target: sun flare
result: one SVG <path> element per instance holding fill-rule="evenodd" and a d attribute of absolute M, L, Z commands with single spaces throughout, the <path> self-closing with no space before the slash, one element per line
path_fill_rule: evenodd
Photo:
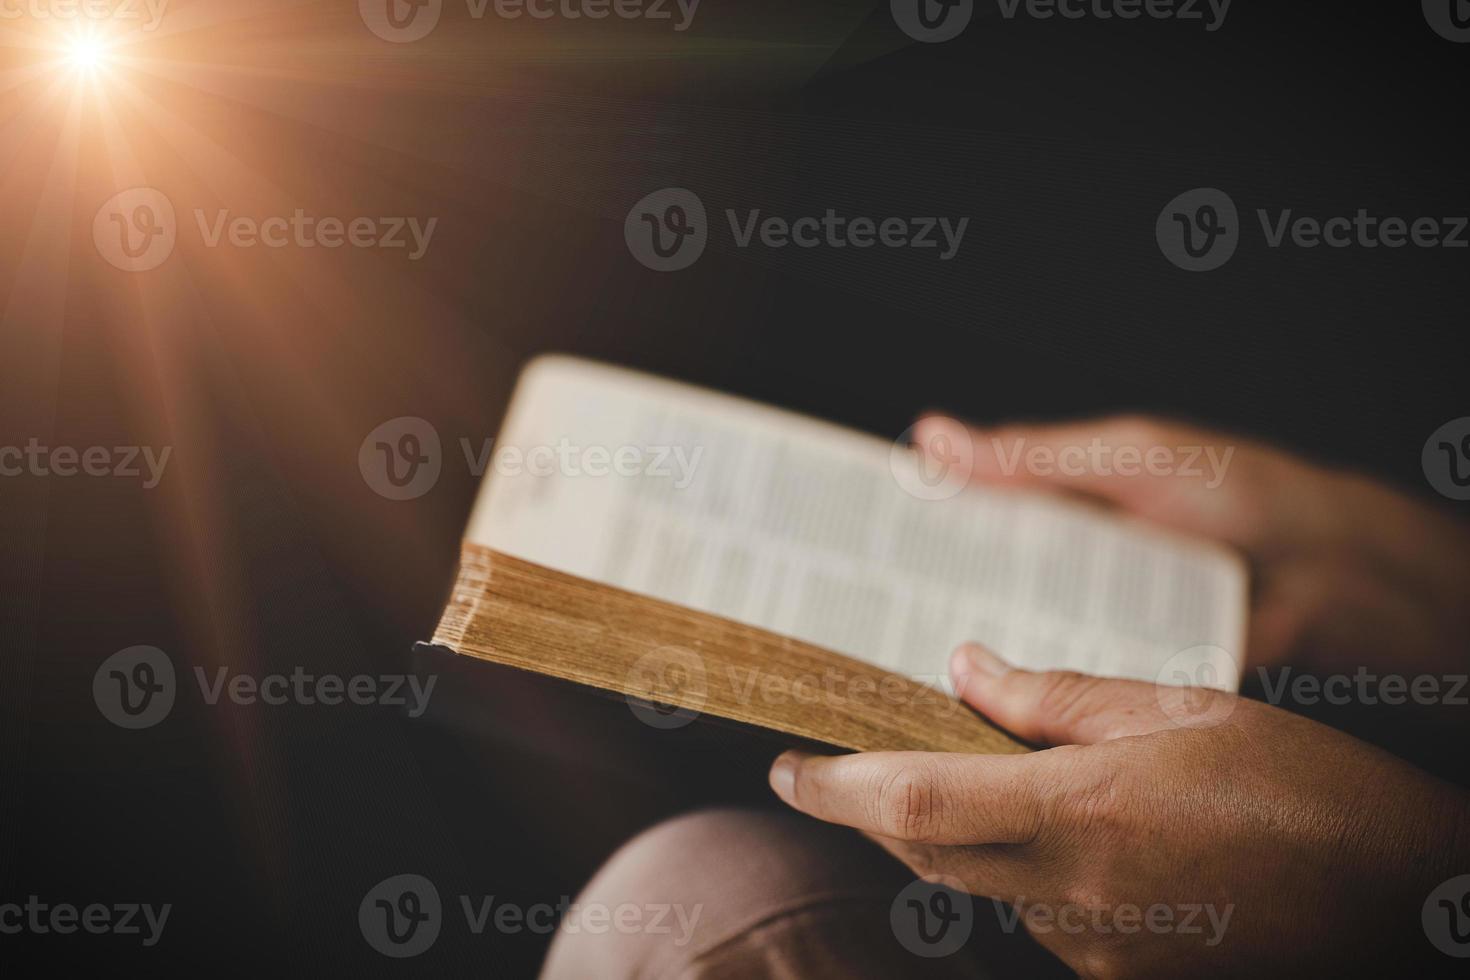
<path fill-rule="evenodd" d="M 64 47 L 65 63 L 78 73 L 93 74 L 105 68 L 109 60 L 109 45 L 104 38 L 96 34 L 79 32 L 72 35 L 66 40 Z"/>

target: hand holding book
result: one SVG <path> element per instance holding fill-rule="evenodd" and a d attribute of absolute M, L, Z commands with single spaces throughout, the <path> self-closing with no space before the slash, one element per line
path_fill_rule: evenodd
<path fill-rule="evenodd" d="M 1024 755 L 873 753 L 828 757 L 789 752 L 771 768 L 771 786 L 786 803 L 812 816 L 862 830 L 921 875 L 942 875 L 945 884 L 1012 904 L 1035 938 L 1084 976 L 1283 975 L 1356 973 L 1382 938 L 1385 910 L 1417 910 L 1439 882 L 1470 865 L 1464 832 L 1470 823 L 1467 795 L 1387 754 L 1316 722 L 1225 692 L 1158 687 L 1143 682 L 1014 669 L 981 647 L 956 650 L 951 669 L 964 701 L 1024 739 L 1059 747 Z M 1143 928 L 1142 915 L 1170 915 L 1169 928 Z"/>
<path fill-rule="evenodd" d="M 1087 498 L 1157 526 L 1229 546 L 1249 561 L 1252 583 L 1249 623 L 1242 666 L 1276 665 L 1407 672 L 1464 669 L 1465 637 L 1470 636 L 1470 528 L 1424 504 L 1357 474 L 1324 468 L 1268 445 L 1149 418 L 1121 417 L 1042 426 L 1012 426 L 963 434 L 974 446 L 971 479 L 976 486 Z M 1094 451 L 1097 446 L 1110 453 L 1167 448 L 1183 460 L 1192 451 L 1208 471 L 1208 460 L 1225 461 L 1217 479 L 1190 479 L 1141 467 L 1134 474 L 1088 467 L 1070 472 L 1060 466 L 1040 475 L 1033 468 L 1007 465 L 1007 454 L 1042 449 L 1057 459 L 1072 450 Z M 915 425 L 914 440 L 922 449 L 956 437 L 953 422 L 931 417 Z"/>
<path fill-rule="evenodd" d="M 1470 867 L 1470 798 L 1461 790 L 1329 727 L 1232 693 L 1014 668 L 981 646 L 957 649 L 951 667 L 960 699 L 1020 739 L 1051 749 L 1024 756 L 873 753 L 827 758 L 787 752 L 772 766 L 771 786 L 789 805 L 819 818 L 859 828 L 918 872 L 1011 904 L 1041 943 L 1085 975 L 1174 976 L 1202 969 L 1229 974 L 1361 971 L 1387 932 L 1415 927 L 1383 917 L 1420 909 L 1439 884 Z M 1167 477 L 1035 472 L 1002 466 L 1002 447 L 1023 443 L 1060 454 L 1071 446 L 1227 445 L 1223 437 L 1143 419 L 973 432 L 976 483 L 1082 495 L 1176 530 L 1222 541 L 1248 556 L 1255 584 L 1246 657 L 1253 666 L 1290 663 L 1334 670 L 1463 671 L 1470 547 L 1463 526 L 1408 498 L 1357 476 L 1324 470 L 1265 446 L 1235 442 L 1230 475 L 1215 488 Z M 914 431 L 920 446 L 956 439 L 952 422 L 926 419 Z M 1162 906 L 1175 921 L 1167 930 L 1125 926 L 1125 919 Z M 1067 930 L 1058 913 L 1086 917 L 1090 927 Z M 1181 920 L 1193 910 L 1203 928 L 1187 929 Z"/>

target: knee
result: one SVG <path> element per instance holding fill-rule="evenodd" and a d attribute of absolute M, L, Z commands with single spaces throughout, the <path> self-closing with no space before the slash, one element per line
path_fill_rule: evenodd
<path fill-rule="evenodd" d="M 698 811 L 663 822 L 632 839 L 614 854 L 567 910 L 549 953 L 543 977 L 553 978 L 591 975 L 640 976 L 673 973 L 715 945 L 787 907 L 854 890 L 888 892 L 903 876 L 871 844 L 852 832 L 821 824 L 795 814 L 727 809 Z"/>

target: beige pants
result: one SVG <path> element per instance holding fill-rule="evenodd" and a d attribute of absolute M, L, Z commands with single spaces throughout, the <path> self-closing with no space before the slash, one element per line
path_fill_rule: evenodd
<path fill-rule="evenodd" d="M 971 944 L 941 957 L 919 956 L 904 946 L 890 920 L 891 908 L 914 876 L 861 836 L 793 814 L 715 809 L 678 818 L 648 830 L 621 848 L 592 880 L 563 919 L 544 968 L 543 978 L 633 977 L 672 980 L 737 977 L 974 978 L 989 976 L 979 966 Z"/>

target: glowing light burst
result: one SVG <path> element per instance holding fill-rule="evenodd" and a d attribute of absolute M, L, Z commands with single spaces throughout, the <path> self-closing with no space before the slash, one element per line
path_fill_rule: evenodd
<path fill-rule="evenodd" d="M 76 71 L 83 74 L 93 74 L 107 66 L 110 55 L 110 46 L 104 38 L 94 33 L 75 32 L 64 43 L 64 52 L 65 62 Z"/>
<path fill-rule="evenodd" d="M 480 389 L 487 349 L 506 362 L 513 355 L 479 325 L 478 303 L 462 305 L 482 277 L 468 258 L 443 290 L 391 250 L 238 247 L 229 229 L 238 215 L 267 221 L 305 211 L 315 216 L 448 215 L 481 188 L 494 187 L 493 204 L 460 217 L 470 235 L 503 207 L 522 200 L 518 165 L 490 134 L 499 115 L 522 127 L 528 106 L 544 103 L 521 66 L 563 62 L 585 72 L 588 54 L 556 32 L 537 44 L 499 30 L 439 31 L 426 43 L 390 46 L 358 17 L 360 10 L 416 10 L 422 3 L 332 0 L 181 0 L 103 4 L 48 0 L 58 9 L 116 9 L 115 20 L 76 24 L 10 14 L 45 6 L 26 0 L 0 0 L 0 374 L 7 397 L 26 408 L 15 431 L 49 433 L 60 419 L 91 429 L 90 410 L 114 410 L 142 445 L 173 448 L 167 480 L 146 502 L 181 625 L 204 665 L 257 666 L 274 628 L 262 633 L 256 596 L 236 593 L 266 565 L 241 563 L 240 546 L 261 534 L 246 518 L 295 519 L 276 465 L 296 467 L 301 484 L 335 496 L 340 448 L 361 444 L 359 424 L 384 404 L 374 385 L 396 390 L 406 364 L 467 399 Z M 637 126 L 647 125 L 636 103 L 582 94 L 586 82 L 577 74 L 574 89 L 549 89 L 544 106 L 570 115 L 572 145 L 580 152 L 584 133 L 611 133 L 607 152 L 624 153 L 622 127 L 606 123 L 608 109 L 629 105 Z M 239 712 L 210 712 L 224 759 L 236 753 L 248 780 L 273 770 L 285 743 Z M 256 860 L 273 882 L 290 878 L 276 857 L 295 846 L 283 824 L 252 812 L 254 799 L 242 799 L 242 841 L 264 837 L 257 828 L 280 825 Z M 75 372 L 97 362 L 117 384 L 94 396 L 70 383 Z M 444 324 L 441 342 L 429 343 L 404 324 Z M 166 8 L 155 30 L 123 13 Z M 412 527 L 396 541 L 421 549 L 432 536 Z M 476 106 L 461 124 L 438 110 L 447 104 Z M 250 499 L 242 505 L 236 488 L 248 463 Z M 609 47 L 610 66 L 621 72 L 628 52 Z M 563 116 L 552 116 L 549 132 L 563 131 Z M 122 194 L 127 212 L 108 210 Z M 257 458 L 254 447 L 281 445 Z"/>
<path fill-rule="evenodd" d="M 229 495 L 235 461 L 219 432 L 202 423 L 219 403 L 213 375 L 239 356 L 300 379 L 273 386 L 296 418 L 331 420 L 301 433 L 315 446 L 361 441 L 350 429 L 333 384 L 294 368 L 341 342 L 350 323 L 355 347 L 369 316 L 448 318 L 426 309 L 422 288 L 382 272 L 396 257 L 310 250 L 292 254 L 210 245 L 189 219 L 193 211 L 290 216 L 300 207 L 325 215 L 356 214 L 358 196 L 384 186 L 361 161 L 387 160 L 392 174 L 399 150 L 359 113 L 373 89 L 396 92 L 403 80 L 380 77 L 383 43 L 356 19 L 353 3 L 288 0 L 167 0 L 157 3 L 0 0 L 0 323 L 0 375 L 7 395 L 26 408 L 14 421 L 16 431 L 49 432 L 57 417 L 115 403 L 108 396 L 82 406 L 67 388 L 68 366 L 105 353 L 126 416 L 142 444 L 172 447 L 175 459 L 159 505 L 158 548 L 168 551 L 184 627 L 208 663 L 256 664 L 259 654 L 250 637 L 249 606 L 219 574 L 234 566 L 235 543 L 249 536 Z M 254 738 L 254 722 L 217 712 L 214 719 L 247 773 L 259 770 L 275 743 Z M 151 248 L 160 231 L 187 239 L 160 262 L 138 261 L 125 270 L 110 261 L 98 225 L 118 248 Z M 388 361 L 402 363 L 423 345 L 398 329 L 385 329 L 382 350 Z M 356 182 L 320 179 L 321 156 L 335 153 L 339 172 L 357 163 L 366 173 Z M 131 194 L 125 227 L 104 210 L 119 194 Z M 45 9 L 81 12 L 69 21 L 28 14 Z M 288 848 L 280 843 L 259 856 L 263 865 Z M 160 198 L 177 207 L 177 223 L 156 202 Z M 320 12 L 339 9 L 349 15 L 325 22 Z M 139 11 L 164 14 L 158 24 L 135 16 Z M 117 16 L 88 20 L 89 13 L 105 8 Z M 325 324 L 323 332 L 301 330 L 300 323 Z M 220 312 L 231 325 L 216 333 Z M 467 376 L 454 389 L 472 390 Z"/>
<path fill-rule="evenodd" d="M 44 23 L 23 34 L 17 30 L 7 36 L 0 32 L 0 47 L 10 48 L 5 54 L 16 55 L 28 49 L 36 55 L 32 65 L 37 72 L 63 82 L 86 83 L 89 88 L 111 75 L 121 64 L 122 49 L 134 40 L 111 24 L 60 25 L 53 23 Z"/>

